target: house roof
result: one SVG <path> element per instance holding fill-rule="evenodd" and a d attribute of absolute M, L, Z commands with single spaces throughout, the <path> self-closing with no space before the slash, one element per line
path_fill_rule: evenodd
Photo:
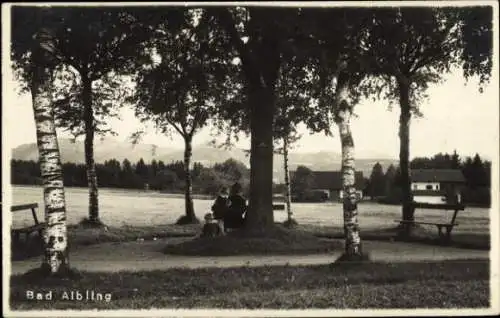
<path fill-rule="evenodd" d="M 341 171 L 313 171 L 314 180 L 314 184 L 313 188 L 315 189 L 342 190 L 342 176 Z M 365 181 L 362 172 L 355 172 L 355 187 L 360 190 L 365 188 Z M 292 179 L 295 171 L 291 172 Z"/>
<path fill-rule="evenodd" d="M 410 173 L 411 180 L 414 182 L 443 182 L 464 183 L 465 179 L 461 171 L 457 169 L 412 169 Z"/>

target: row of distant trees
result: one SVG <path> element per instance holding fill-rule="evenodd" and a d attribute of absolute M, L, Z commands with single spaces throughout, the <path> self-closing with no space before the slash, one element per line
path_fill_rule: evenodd
<path fill-rule="evenodd" d="M 108 160 L 101 164 L 95 164 L 100 187 L 138 189 L 148 189 L 175 193 L 181 193 L 185 186 L 184 161 L 174 161 L 166 164 L 161 160 L 153 160 L 148 164 L 141 158 L 136 164 L 125 158 L 121 163 L 115 159 Z M 431 157 L 416 157 L 410 163 L 411 169 L 460 169 L 465 177 L 465 188 L 463 192 L 463 200 L 467 203 L 489 205 L 491 201 L 490 189 L 491 185 L 491 161 L 483 160 L 478 153 L 473 157 L 467 157 L 462 161 L 456 152 L 450 155 L 440 153 Z M 247 193 L 249 185 L 249 169 L 241 162 L 233 159 L 230 159 L 207 168 L 196 161 L 191 168 L 191 176 L 193 180 L 193 193 L 215 195 L 222 186 L 229 186 L 235 182 L 241 183 Z M 373 167 L 369 178 L 365 180 L 366 188 L 362 189 L 365 195 L 374 198 L 381 198 L 385 202 L 400 203 L 401 197 L 400 168 L 391 164 L 385 171 L 381 164 L 377 162 Z M 11 160 L 11 183 L 19 185 L 36 185 L 41 184 L 41 179 L 39 163 L 34 161 Z M 76 163 L 63 163 L 64 185 L 71 187 L 86 187 L 88 183 L 85 165 Z M 301 166 L 298 170 L 300 176 L 291 180 L 292 194 L 297 197 L 305 195 L 313 186 L 312 171 L 301 172 Z M 275 185 L 275 192 L 284 192 L 283 185 Z"/>
<path fill-rule="evenodd" d="M 176 193 L 182 193 L 185 186 L 185 172 L 183 160 L 169 163 L 153 160 L 148 164 L 142 159 L 135 163 L 130 162 L 127 158 L 120 163 L 117 159 L 106 160 L 103 164 L 96 164 L 96 171 L 98 178 L 98 187 L 138 189 L 148 189 Z M 216 194 L 222 186 L 229 186 L 238 181 L 247 193 L 249 185 L 249 169 L 241 162 L 233 159 L 229 159 L 221 163 L 218 163 L 208 168 L 199 163 L 194 163 L 190 169 L 193 185 L 193 192 L 199 194 Z M 39 163 L 34 161 L 11 160 L 11 183 L 19 185 L 34 185 L 41 184 L 41 177 Z M 85 164 L 73 163 L 63 163 L 63 176 L 65 186 L 74 187 L 86 187 L 88 182 Z"/>
<path fill-rule="evenodd" d="M 491 184 L 491 161 L 483 160 L 478 153 L 473 157 L 467 157 L 463 161 L 455 151 L 453 154 L 444 154 L 440 153 L 431 157 L 418 157 L 413 159 L 410 163 L 410 169 L 458 169 L 462 171 L 465 179 L 465 187 L 462 193 L 462 200 L 467 204 L 473 204 L 489 206 L 491 202 L 491 196 L 490 192 Z M 385 172 L 380 163 L 376 163 L 373 168 L 365 190 L 365 194 L 373 198 L 382 198 L 382 201 L 389 203 L 401 203 L 401 174 L 399 166 L 390 165 Z"/>

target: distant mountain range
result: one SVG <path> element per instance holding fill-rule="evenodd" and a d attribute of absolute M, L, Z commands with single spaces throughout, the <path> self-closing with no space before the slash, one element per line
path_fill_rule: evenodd
<path fill-rule="evenodd" d="M 102 163 L 107 160 L 115 159 L 121 162 L 126 158 L 135 164 L 141 157 L 146 163 L 154 160 L 161 160 L 166 163 L 183 159 L 183 150 L 144 144 L 133 145 L 129 143 L 110 139 L 95 141 L 95 159 L 97 163 Z M 297 166 L 303 165 L 317 171 L 340 170 L 341 164 L 341 154 L 328 151 L 319 152 L 293 152 L 289 154 L 290 170 L 295 170 Z M 243 149 L 233 148 L 228 150 L 212 147 L 208 145 L 193 145 L 193 162 L 201 162 L 205 167 L 222 162 L 230 158 L 241 161 L 249 167 L 249 159 Z M 59 144 L 63 162 L 84 163 L 84 148 L 83 141 L 74 141 L 67 139 L 60 139 Z M 362 172 L 366 178 L 370 175 L 373 166 L 377 161 L 383 166 L 384 170 L 391 164 L 397 164 L 398 160 L 378 158 L 369 159 L 361 158 L 356 160 L 356 169 Z M 12 158 L 19 160 L 38 160 L 38 149 L 35 143 L 21 145 L 13 149 Z M 283 180 L 283 164 L 282 156 L 275 154 L 274 161 L 275 180 Z"/>

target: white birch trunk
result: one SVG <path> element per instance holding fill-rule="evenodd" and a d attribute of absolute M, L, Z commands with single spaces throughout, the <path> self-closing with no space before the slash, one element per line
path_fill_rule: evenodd
<path fill-rule="evenodd" d="M 189 222 L 190 223 L 195 223 L 197 219 L 195 214 L 192 195 L 192 182 L 191 169 L 192 145 L 192 141 L 190 137 L 184 137 L 185 139 L 184 161 L 185 183 L 185 215 Z"/>
<path fill-rule="evenodd" d="M 337 87 L 336 97 L 335 120 L 337 124 L 341 141 L 342 153 L 342 166 L 341 170 L 342 174 L 343 208 L 345 243 L 345 254 L 349 257 L 361 255 L 361 241 L 359 227 L 357 204 L 357 197 L 355 185 L 355 162 L 354 143 L 350 127 L 350 121 L 352 113 L 352 109 L 348 102 L 348 83 L 340 80 Z"/>
<path fill-rule="evenodd" d="M 95 131 L 94 124 L 94 117 L 92 105 L 92 82 L 88 75 L 87 66 L 84 66 L 84 72 L 81 73 L 82 77 L 83 91 L 82 98 L 84 110 L 85 136 L 84 146 L 85 150 L 85 158 L 89 196 L 89 205 L 88 209 L 89 217 L 89 222 L 92 224 L 100 224 L 99 214 L 98 193 L 98 184 L 95 161 L 94 158 L 94 137 Z"/>
<path fill-rule="evenodd" d="M 284 136 L 283 141 L 284 145 L 283 150 L 284 171 L 285 177 L 285 196 L 286 204 L 287 218 L 290 225 L 292 221 L 293 215 L 291 208 L 291 192 L 290 177 L 289 173 L 288 156 L 288 138 Z"/>
<path fill-rule="evenodd" d="M 39 37 L 43 42 L 37 42 L 43 49 L 37 46 L 33 49 L 33 71 L 31 84 L 32 103 L 33 107 L 41 174 L 43 185 L 46 229 L 44 233 L 44 244 L 45 252 L 42 267 L 48 269 L 53 275 L 69 268 L 67 236 L 65 196 L 60 155 L 56 132 L 50 91 L 52 70 L 48 58 L 52 52 L 45 49 L 55 47 L 48 32 Z"/>

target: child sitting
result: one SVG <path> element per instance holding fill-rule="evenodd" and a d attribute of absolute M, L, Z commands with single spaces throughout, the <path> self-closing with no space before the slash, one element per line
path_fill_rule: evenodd
<path fill-rule="evenodd" d="M 203 227 L 202 233 L 201 237 L 215 237 L 221 235 L 222 235 L 222 231 L 219 225 L 216 220 L 214 220 L 212 213 L 207 213 L 204 218 L 205 219 L 205 223 Z"/>

